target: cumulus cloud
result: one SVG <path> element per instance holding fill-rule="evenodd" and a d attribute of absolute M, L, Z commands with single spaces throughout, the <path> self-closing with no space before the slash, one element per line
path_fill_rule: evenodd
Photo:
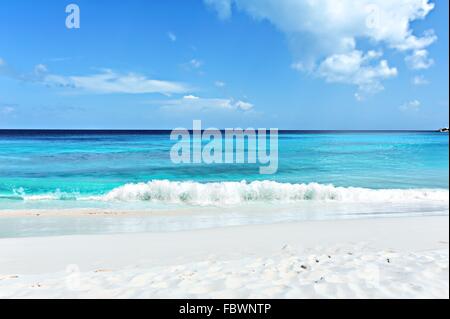
<path fill-rule="evenodd" d="M 357 98 L 361 99 L 364 95 L 376 93 L 383 89 L 381 80 L 397 76 L 397 69 L 389 67 L 388 63 L 385 59 L 375 63 L 372 61 L 377 60 L 381 53 L 373 51 L 370 51 L 366 54 L 360 51 L 355 50 L 347 54 L 339 54 L 333 55 L 325 59 L 320 65 L 318 69 L 318 75 L 324 78 L 327 82 L 336 83 L 346 83 L 358 86 Z"/>
<path fill-rule="evenodd" d="M 362 60 L 358 55 L 367 56 L 372 53 L 358 51 L 358 42 L 363 40 L 375 47 L 383 46 L 413 56 L 421 55 L 427 57 L 427 47 L 437 40 L 433 30 L 429 30 L 420 35 L 414 34 L 411 25 L 412 21 L 423 19 L 434 9 L 434 4 L 427 0 L 274 0 L 204 0 L 206 4 L 212 7 L 217 11 L 220 18 L 225 19 L 231 17 L 233 9 L 245 12 L 255 19 L 268 21 L 287 36 L 294 58 L 293 69 L 312 74 L 323 73 L 324 66 L 329 67 L 330 60 L 349 59 Z M 376 62 L 374 57 L 370 68 L 364 63 L 354 63 L 361 66 L 361 70 L 349 72 L 350 78 L 339 76 L 331 76 L 333 82 L 338 82 L 354 84 L 361 88 L 360 81 L 355 80 L 355 74 L 372 77 L 376 86 L 380 88 L 382 79 L 389 78 L 394 74 L 394 69 L 388 66 L 388 61 L 383 60 Z M 322 76 L 329 81 L 330 76 Z M 426 64 L 416 64 L 422 67 L 430 63 Z M 381 60 L 381 55 L 376 58 Z"/>
<path fill-rule="evenodd" d="M 434 63 L 434 60 L 428 57 L 428 55 L 429 55 L 427 50 L 416 50 L 410 55 L 405 58 L 405 62 L 406 62 L 409 68 L 416 70 L 421 70 L 430 68 Z"/>
<path fill-rule="evenodd" d="M 204 98 L 192 95 L 187 95 L 182 98 L 163 101 L 152 102 L 152 104 L 157 104 L 161 106 L 164 110 L 175 111 L 193 111 L 197 112 L 202 111 L 215 111 L 219 110 L 232 111 L 249 111 L 253 109 L 254 105 L 248 102 L 237 100 L 230 98 L 229 99 L 223 98 Z"/>
<path fill-rule="evenodd" d="M 412 100 L 400 106 L 400 110 L 406 112 L 411 111 L 416 112 L 420 110 L 421 105 L 420 101 L 416 100 Z"/>

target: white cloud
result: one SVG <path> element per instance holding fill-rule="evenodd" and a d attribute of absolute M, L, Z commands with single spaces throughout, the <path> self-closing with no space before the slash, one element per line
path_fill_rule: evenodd
<path fill-rule="evenodd" d="M 346 83 L 358 86 L 357 98 L 361 99 L 364 95 L 376 93 L 383 89 L 381 81 L 393 77 L 397 76 L 397 69 L 389 67 L 387 60 L 376 61 L 382 54 L 374 51 L 370 51 L 366 54 L 360 51 L 355 50 L 347 54 L 338 54 L 330 56 L 323 61 L 318 68 L 317 74 L 328 82 L 335 83 Z"/>
<path fill-rule="evenodd" d="M 186 93 L 191 89 L 181 83 L 151 79 L 143 75 L 132 73 L 123 74 L 117 73 L 111 70 L 105 70 L 100 73 L 82 76 L 66 76 L 51 74 L 44 74 L 40 73 L 41 78 L 40 81 L 49 86 L 54 86 L 80 90 L 92 93 L 105 94 L 121 93 L 130 94 L 136 94 L 159 93 L 163 94 Z M 38 68 L 41 72 L 44 68 Z"/>
<path fill-rule="evenodd" d="M 39 83 L 51 87 L 57 87 L 70 89 L 79 92 L 84 92 L 98 94 L 112 94 L 116 93 L 129 94 L 144 94 L 157 93 L 166 95 L 187 93 L 193 89 L 182 83 L 162 80 L 150 79 L 143 75 L 134 73 L 118 73 L 109 69 L 105 69 L 94 74 L 75 76 L 70 76 L 55 74 L 50 72 L 45 64 L 39 64 L 34 67 L 33 72 L 26 74 L 17 74 L 5 68 L 0 68 L 3 74 L 7 76 L 21 81 Z"/>
<path fill-rule="evenodd" d="M 203 64 L 203 62 L 196 59 L 191 59 L 193 60 L 190 60 L 188 64 L 193 68 L 197 69 L 201 67 Z"/>
<path fill-rule="evenodd" d="M 409 68 L 416 70 L 421 70 L 430 68 L 434 63 L 434 60 L 429 58 L 428 55 L 428 51 L 426 50 L 416 50 L 410 55 L 405 58 L 405 62 L 406 62 Z"/>
<path fill-rule="evenodd" d="M 175 42 L 176 42 L 177 38 L 177 36 L 172 32 L 168 32 L 167 35 L 170 40 L 170 41 Z"/>
<path fill-rule="evenodd" d="M 186 100 L 199 100 L 200 98 L 196 96 L 192 95 L 186 95 L 188 96 L 184 96 L 183 99 Z"/>
<path fill-rule="evenodd" d="M 425 85 L 429 84 L 429 82 L 423 75 L 419 75 L 412 78 L 412 84 L 417 85 L 415 86 Z"/>
<path fill-rule="evenodd" d="M 226 19 L 230 17 L 232 13 L 231 6 L 232 8 L 231 1 L 229 0 L 203 0 L 206 4 L 211 6 L 217 11 L 219 18 L 223 20 Z"/>
<path fill-rule="evenodd" d="M 216 87 L 220 87 L 221 88 L 226 86 L 226 83 L 222 81 L 217 81 L 214 83 Z"/>
<path fill-rule="evenodd" d="M 5 63 L 5 62 L 1 57 L 0 59 L 0 66 L 4 65 Z"/>
<path fill-rule="evenodd" d="M 313 46 L 305 49 L 313 49 L 318 54 L 330 55 L 341 49 L 347 50 L 350 46 L 351 50 L 357 38 L 361 37 L 380 42 L 384 42 L 390 46 L 402 50 L 415 50 L 425 48 L 437 39 L 432 31 L 428 31 L 421 37 L 414 36 L 410 27 L 410 22 L 416 20 L 425 18 L 435 5 L 427 0 L 318 0 L 314 1 L 308 0 L 205 0 L 205 3 L 214 7 L 222 17 L 229 17 L 231 13 L 231 4 L 234 3 L 239 10 L 247 12 L 256 19 L 269 21 L 282 31 L 291 35 L 301 33 L 305 36 L 311 36 Z"/>
<path fill-rule="evenodd" d="M 0 115 L 9 115 L 15 112 L 15 108 L 11 106 L 3 106 L 5 107 L 0 107 Z"/>
<path fill-rule="evenodd" d="M 42 75 L 48 72 L 48 69 L 46 65 L 42 64 L 39 64 L 34 67 L 34 71 L 35 75 Z"/>
<path fill-rule="evenodd" d="M 400 110 L 406 112 L 411 111 L 416 112 L 420 110 L 421 105 L 420 101 L 416 100 L 412 100 L 400 106 Z"/>
<path fill-rule="evenodd" d="M 287 36 L 294 58 L 293 69 L 312 74 L 317 74 L 324 62 L 337 57 L 351 56 L 355 54 L 360 40 L 370 44 L 376 48 L 373 52 L 378 51 L 383 46 L 409 55 L 418 52 L 423 51 L 437 39 L 433 30 L 429 30 L 419 36 L 414 34 L 410 22 L 423 19 L 434 9 L 434 4 L 427 0 L 254 0 L 204 0 L 206 4 L 214 8 L 222 19 L 230 18 L 233 7 L 248 14 L 257 20 L 267 20 Z M 355 83 L 354 74 L 367 74 L 378 73 L 379 83 L 385 77 L 383 73 L 389 69 L 387 61 L 379 61 L 378 66 L 373 69 L 356 71 L 350 73 L 351 78 L 341 82 L 351 83 L 360 86 L 359 81 Z M 388 72 L 388 79 L 392 72 Z M 367 51 L 364 56 L 370 55 Z"/>
<path fill-rule="evenodd" d="M 200 70 L 204 63 L 203 62 L 203 61 L 193 58 L 187 62 L 182 64 L 181 65 L 182 68 L 187 71 L 196 71 L 200 74 L 202 74 L 202 71 Z"/>
<path fill-rule="evenodd" d="M 191 95 L 187 95 L 182 98 L 163 101 L 152 102 L 152 104 L 157 104 L 161 106 L 164 110 L 175 111 L 187 111 L 191 112 L 224 110 L 227 111 L 249 111 L 253 109 L 254 105 L 250 103 L 239 100 L 230 99 L 222 98 L 202 98 L 197 96 Z"/>
<path fill-rule="evenodd" d="M 250 103 L 241 101 L 237 101 L 234 105 L 239 109 L 244 111 L 248 111 L 254 108 L 254 105 Z"/>

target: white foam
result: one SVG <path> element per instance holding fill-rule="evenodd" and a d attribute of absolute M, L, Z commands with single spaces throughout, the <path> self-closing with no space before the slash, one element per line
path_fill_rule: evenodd
<path fill-rule="evenodd" d="M 282 202 L 289 203 L 301 201 L 331 201 L 351 203 L 394 202 L 428 201 L 449 202 L 449 191 L 445 189 L 376 189 L 336 187 L 332 185 L 325 185 L 316 183 L 302 184 L 281 183 L 272 181 L 236 182 L 203 183 L 193 182 L 176 182 L 165 180 L 155 180 L 145 183 L 127 184 L 117 188 L 104 195 L 95 197 L 89 197 L 90 200 L 111 201 L 145 201 L 176 204 L 185 204 L 205 206 L 210 205 L 235 205 L 250 202 Z"/>
<path fill-rule="evenodd" d="M 28 195 L 23 188 L 13 189 L 13 195 L 8 198 L 27 201 L 44 201 L 67 200 L 76 200 L 79 194 L 77 193 L 71 193 L 61 192 L 58 188 L 56 191 L 48 193 L 42 194 Z"/>

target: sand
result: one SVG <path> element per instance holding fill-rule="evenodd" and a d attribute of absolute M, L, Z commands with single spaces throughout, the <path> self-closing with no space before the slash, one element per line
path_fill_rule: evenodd
<path fill-rule="evenodd" d="M 260 225 L 176 232 L 135 234 L 95 235 L 0 239 L 0 298 L 268 298 L 449 298 L 449 216 L 431 217 L 416 217 L 300 222 L 284 224 Z"/>

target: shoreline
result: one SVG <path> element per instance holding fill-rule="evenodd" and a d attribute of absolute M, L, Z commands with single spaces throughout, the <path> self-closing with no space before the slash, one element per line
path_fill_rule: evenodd
<path fill-rule="evenodd" d="M 169 216 L 183 216 L 186 214 L 225 214 L 231 212 L 244 214 L 253 212 L 256 210 L 262 213 L 268 213 L 272 212 L 277 208 L 272 202 L 265 206 L 247 205 L 222 207 L 216 206 L 192 206 L 172 208 L 138 209 L 124 209 L 120 208 L 116 209 L 98 208 L 73 208 L 61 209 L 57 208 L 47 209 L 12 209 L 0 210 L 0 218 L 30 218 L 47 217 L 51 218 L 58 217 L 119 217 L 123 218 L 130 217 L 147 217 L 156 216 L 160 217 Z M 307 209 L 314 208 L 313 205 L 316 205 L 315 210 L 319 210 L 327 207 L 340 209 L 331 213 L 341 212 L 346 209 L 350 208 L 350 212 L 341 216 L 346 216 L 359 215 L 356 211 L 365 205 L 365 203 L 338 203 L 323 202 L 319 203 L 306 203 L 310 205 L 304 207 L 287 204 L 278 208 L 278 212 L 286 213 L 289 212 L 301 212 Z M 398 214 L 396 217 L 413 217 L 422 214 L 426 216 L 448 216 L 449 212 L 448 205 L 445 205 L 445 209 L 440 208 L 434 211 L 435 207 L 432 207 L 431 211 L 424 210 L 412 211 L 398 211 L 389 212 L 389 209 L 380 212 L 376 211 L 372 213 L 367 212 L 367 216 L 361 215 L 362 219 L 378 218 L 377 213 L 383 217 Z M 372 205 L 377 208 L 381 206 Z"/>
<path fill-rule="evenodd" d="M 186 207 L 142 210 L 138 209 L 131 210 L 123 209 L 105 209 L 95 208 L 81 209 L 0 210 L 0 239 L 4 238 L 53 237 L 87 235 L 115 235 L 176 232 L 184 232 L 200 230 L 212 230 L 224 228 L 262 226 L 313 222 L 318 221 L 331 223 L 340 221 L 375 220 L 429 217 L 449 217 L 448 208 L 438 207 L 434 207 L 429 211 L 420 206 L 415 208 L 391 205 L 386 208 L 373 206 L 369 209 L 362 203 L 351 206 L 345 204 L 341 206 L 325 202 L 323 203 L 304 203 L 310 205 L 302 206 L 282 206 L 277 208 L 273 204 L 269 204 L 264 207 L 254 205 L 234 207 Z"/>
<path fill-rule="evenodd" d="M 432 217 L 412 217 L 301 222 L 230 227 L 213 229 L 173 232 L 111 235 L 84 235 L 49 237 L 0 239 L 0 297 L 46 297 L 67 298 L 71 297 L 116 298 L 128 297 L 137 298 L 190 297 L 194 298 L 227 297 L 284 297 L 288 298 L 317 297 L 416 297 L 435 297 L 448 298 L 448 256 L 449 216 Z M 71 273 L 70 267 L 75 267 L 77 274 L 89 281 L 82 289 L 68 289 L 66 279 Z M 371 282 L 374 273 L 382 273 L 376 283 Z M 185 277 L 188 272 L 197 279 L 187 285 L 190 279 Z M 387 291 L 387 285 L 396 291 L 391 295 Z M 248 265 L 253 265 L 251 270 L 246 269 Z M 411 276 L 410 282 L 403 277 Z M 370 291 L 364 292 L 367 287 L 372 287 Z M 256 286 L 252 289 L 249 280 Z M 329 287 L 321 292 L 323 287 Z M 401 283 L 401 287 L 394 286 Z"/>

